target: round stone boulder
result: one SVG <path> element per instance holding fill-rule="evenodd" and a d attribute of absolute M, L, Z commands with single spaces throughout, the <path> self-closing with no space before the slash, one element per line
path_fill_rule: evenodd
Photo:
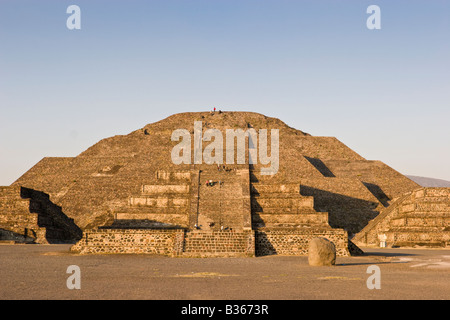
<path fill-rule="evenodd" d="M 325 238 L 318 237 L 311 240 L 309 244 L 308 257 L 308 261 L 310 266 L 330 266 L 335 265 L 336 255 L 336 250 L 335 246 L 332 242 Z"/>

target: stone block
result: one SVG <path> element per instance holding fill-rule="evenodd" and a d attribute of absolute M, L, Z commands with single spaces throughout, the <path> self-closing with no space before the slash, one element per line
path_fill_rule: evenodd
<path fill-rule="evenodd" d="M 308 253 L 308 262 L 310 266 L 330 266 L 335 265 L 336 257 L 336 249 L 334 244 L 329 239 L 318 237 L 311 240 L 309 244 Z"/>

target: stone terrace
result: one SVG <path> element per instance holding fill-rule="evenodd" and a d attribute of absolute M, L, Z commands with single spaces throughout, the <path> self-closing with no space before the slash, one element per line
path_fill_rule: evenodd
<path fill-rule="evenodd" d="M 368 224 L 361 232 L 356 235 L 355 240 L 358 244 L 367 245 L 378 246 L 380 242 L 380 236 L 386 236 L 386 246 L 397 247 L 426 246 L 429 247 L 446 247 L 450 246 L 450 188 L 419 188 L 419 189 L 406 193 L 385 210 Z"/>

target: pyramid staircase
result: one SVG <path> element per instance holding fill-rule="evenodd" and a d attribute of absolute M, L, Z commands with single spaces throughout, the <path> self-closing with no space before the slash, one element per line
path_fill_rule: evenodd
<path fill-rule="evenodd" d="M 328 220 L 328 214 L 324 212 L 316 212 L 314 208 L 314 201 L 313 197 L 300 195 L 300 184 L 288 183 L 284 183 L 280 181 L 269 181 L 259 174 L 258 171 L 252 171 L 250 176 L 251 186 L 252 225 L 254 229 L 285 227 L 299 227 L 309 225 L 321 226 L 329 229 Z"/>
<path fill-rule="evenodd" d="M 190 231 L 185 233 L 184 256 L 243 256 L 254 256 L 254 233 L 251 228 L 249 172 L 248 165 L 205 165 L 199 166 L 195 177 L 198 181 L 198 187 L 194 202 L 192 206 L 190 224 Z"/>
<path fill-rule="evenodd" d="M 450 247 L 450 188 L 421 188 L 414 191 L 406 193 L 397 199 L 374 219 L 360 232 L 355 236 L 354 241 L 360 245 L 375 246 L 379 246 L 382 238 L 384 238 L 388 247 L 412 247 L 416 246 L 433 247 Z"/>
<path fill-rule="evenodd" d="M 174 172 L 157 171 L 156 174 L 156 183 L 142 185 L 140 194 L 131 196 L 128 201 L 128 206 L 117 209 L 114 215 L 114 223 L 108 227 L 117 229 L 122 228 L 163 228 L 172 227 L 187 228 L 189 220 L 189 213 L 191 197 L 191 175 L 190 171 Z"/>

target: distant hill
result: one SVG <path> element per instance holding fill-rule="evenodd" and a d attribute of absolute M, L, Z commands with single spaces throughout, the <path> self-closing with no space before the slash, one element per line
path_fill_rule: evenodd
<path fill-rule="evenodd" d="M 423 187 L 450 187 L 450 181 L 439 179 L 415 176 L 406 175 L 406 177 L 407 177 Z"/>

